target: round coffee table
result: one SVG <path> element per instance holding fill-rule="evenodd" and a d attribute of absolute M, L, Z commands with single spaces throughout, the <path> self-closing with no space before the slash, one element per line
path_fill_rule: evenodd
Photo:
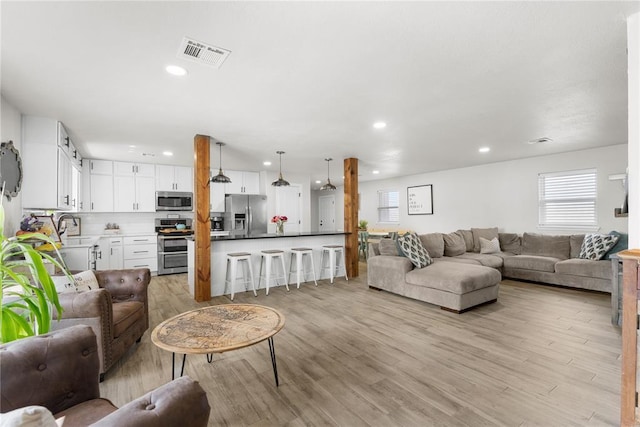
<path fill-rule="evenodd" d="M 175 376 L 175 353 L 183 354 L 182 366 L 180 374 L 182 377 L 187 354 L 206 354 L 208 363 L 212 363 L 213 353 L 221 353 L 250 346 L 263 341 L 268 341 L 273 370 L 277 387 L 279 384 L 274 347 L 273 336 L 283 328 L 285 321 L 284 316 L 276 310 L 265 306 L 249 304 L 226 304 L 197 309 L 182 313 L 164 321 L 153 330 L 151 337 L 153 343 L 160 348 L 172 352 L 172 380 Z"/>

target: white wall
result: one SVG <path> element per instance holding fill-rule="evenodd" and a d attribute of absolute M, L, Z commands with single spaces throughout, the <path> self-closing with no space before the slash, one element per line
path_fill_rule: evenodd
<path fill-rule="evenodd" d="M 629 143 L 628 147 L 629 171 L 629 248 L 640 248 L 640 14 L 637 13 L 628 18 L 627 36 L 628 40 L 628 132 Z"/>
<path fill-rule="evenodd" d="M 628 231 L 627 218 L 614 218 L 614 208 L 622 206 L 624 191 L 620 181 L 609 181 L 608 175 L 624 173 L 627 167 L 627 144 L 594 149 L 490 164 L 479 166 L 401 177 L 393 179 L 363 182 L 358 183 L 361 200 L 359 219 L 368 219 L 370 228 L 409 229 L 419 232 L 447 232 L 474 227 L 499 227 L 500 231 L 521 233 L 526 232 L 537 232 L 549 234 L 575 234 L 577 230 L 538 230 L 538 173 L 596 168 L 598 173 L 598 221 L 601 232 L 617 231 L 624 232 Z M 406 196 L 408 186 L 433 184 L 434 215 L 408 215 Z M 377 190 L 398 190 L 400 194 L 400 225 L 377 224 Z M 338 218 L 343 218 L 343 196 L 338 196 L 336 202 L 339 207 L 336 213 Z"/>
<path fill-rule="evenodd" d="M 21 143 L 22 138 L 21 125 L 21 113 L 0 95 L 0 138 L 2 142 L 13 141 L 15 146 L 22 156 Z M 9 202 L 6 197 L 2 202 L 5 212 L 5 217 L 4 228 L 5 236 L 13 236 L 19 228 L 19 224 L 22 217 L 21 205 L 22 193 L 20 192 L 17 197 L 13 198 Z"/>

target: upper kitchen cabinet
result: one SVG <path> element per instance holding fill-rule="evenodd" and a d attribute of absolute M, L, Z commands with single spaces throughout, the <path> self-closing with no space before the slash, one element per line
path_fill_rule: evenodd
<path fill-rule="evenodd" d="M 114 212 L 114 191 L 113 168 L 113 162 L 106 160 L 89 160 L 85 162 L 85 170 L 83 171 L 86 175 L 88 168 L 89 192 L 89 200 L 88 208 L 84 211 L 99 212 Z"/>
<path fill-rule="evenodd" d="M 73 210 L 72 201 L 78 199 L 78 195 L 73 194 L 74 189 L 72 184 L 73 168 L 73 163 L 69 155 L 69 148 L 72 144 L 62 124 L 54 119 L 30 116 L 22 116 L 22 161 L 23 165 L 22 204 L 23 208 L 65 210 Z"/>
<path fill-rule="evenodd" d="M 258 172 L 240 171 L 228 170 L 224 173 L 231 179 L 231 183 L 225 184 L 225 190 L 226 194 L 260 194 L 260 180 Z"/>
<path fill-rule="evenodd" d="M 124 162 L 114 162 L 114 176 L 113 180 L 114 190 L 114 212 L 155 212 L 155 169 L 154 165 L 148 164 L 136 164 Z"/>
<path fill-rule="evenodd" d="M 156 165 L 156 182 L 155 187 L 156 191 L 172 191 L 193 192 L 193 169 L 190 167 L 163 165 Z"/>

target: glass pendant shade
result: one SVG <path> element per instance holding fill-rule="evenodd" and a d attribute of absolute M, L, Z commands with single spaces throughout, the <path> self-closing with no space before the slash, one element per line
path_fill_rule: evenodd
<path fill-rule="evenodd" d="M 326 158 L 325 161 L 327 161 L 327 168 L 328 172 L 327 183 L 320 187 L 321 192 L 322 191 L 332 191 L 336 190 L 336 186 L 331 183 L 329 176 L 330 176 L 329 169 L 329 162 L 333 160 L 332 158 Z"/>
<path fill-rule="evenodd" d="M 225 145 L 223 142 L 217 142 L 215 143 L 219 146 L 220 152 L 220 161 L 219 165 L 220 165 L 218 174 L 211 178 L 211 182 L 218 183 L 231 183 L 231 179 L 225 175 L 223 173 L 222 169 L 221 156 L 222 146 Z"/>
<path fill-rule="evenodd" d="M 290 184 L 289 182 L 283 179 L 282 175 L 282 171 L 281 164 L 282 166 L 281 157 L 284 152 L 282 151 L 277 151 L 277 154 L 279 154 L 280 158 L 279 179 L 273 182 L 272 181 L 272 186 L 278 187 L 285 186 L 289 186 Z"/>

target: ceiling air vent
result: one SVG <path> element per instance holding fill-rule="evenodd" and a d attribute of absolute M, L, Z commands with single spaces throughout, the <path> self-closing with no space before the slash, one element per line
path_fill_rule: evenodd
<path fill-rule="evenodd" d="M 188 60 L 215 68 L 219 68 L 228 56 L 230 55 L 231 51 L 226 49 L 203 43 L 187 37 L 184 37 L 180 46 L 177 57 Z"/>
<path fill-rule="evenodd" d="M 540 138 L 539 138 L 527 141 L 527 144 L 533 145 L 537 144 L 546 143 L 550 143 L 554 141 L 550 138 L 546 137 L 542 137 Z"/>

